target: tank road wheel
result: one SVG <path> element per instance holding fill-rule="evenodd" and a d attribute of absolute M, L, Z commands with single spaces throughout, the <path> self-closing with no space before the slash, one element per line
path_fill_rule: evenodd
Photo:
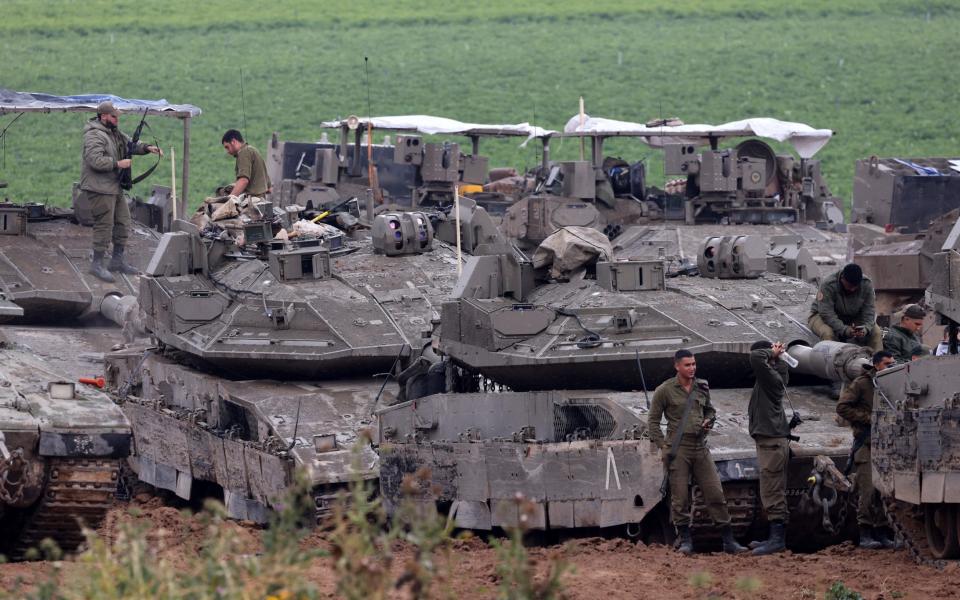
<path fill-rule="evenodd" d="M 930 550 L 934 557 L 938 559 L 948 559 L 957 557 L 960 552 L 958 541 L 956 510 L 956 505 L 942 503 L 938 504 L 924 504 L 924 527 Z"/>

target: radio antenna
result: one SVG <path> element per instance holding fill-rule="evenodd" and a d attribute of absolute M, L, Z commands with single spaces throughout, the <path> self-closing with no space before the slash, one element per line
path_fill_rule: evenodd
<path fill-rule="evenodd" d="M 370 91 L 369 81 L 368 62 L 368 57 L 364 55 L 364 68 L 365 84 L 367 100 L 367 107 L 368 109 L 367 114 L 368 118 L 372 118 L 372 113 Z"/>
<path fill-rule="evenodd" d="M 243 76 L 243 70 L 241 67 L 240 72 L 240 83 L 241 99 L 242 121 L 242 127 L 244 132 L 248 131 L 245 118 L 245 104 Z"/>

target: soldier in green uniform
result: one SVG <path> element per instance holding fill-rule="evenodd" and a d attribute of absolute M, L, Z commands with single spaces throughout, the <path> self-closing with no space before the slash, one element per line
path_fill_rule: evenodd
<path fill-rule="evenodd" d="M 121 170 L 131 168 L 132 160 L 128 154 L 128 137 L 119 130 L 119 112 L 110 101 L 98 104 L 97 116 L 89 120 L 84 127 L 81 172 L 79 187 L 80 193 L 85 195 L 94 219 L 93 246 L 93 260 L 89 272 L 105 282 L 116 281 L 111 271 L 127 274 L 137 274 L 138 270 L 125 262 L 124 253 L 129 234 L 130 212 L 120 186 Z M 138 143 L 132 154 L 156 153 L 163 157 L 161 149 L 156 146 Z M 113 254 L 108 266 L 104 267 L 104 259 L 112 239 L 113 245 Z"/>
<path fill-rule="evenodd" d="M 892 548 L 894 542 L 887 537 L 885 529 L 886 521 L 875 497 L 872 481 L 871 446 L 870 440 L 871 428 L 871 421 L 875 388 L 873 379 L 876 372 L 881 371 L 895 363 L 893 356 L 888 351 L 879 351 L 872 356 L 872 367 L 864 367 L 864 371 L 842 393 L 836 409 L 838 415 L 850 423 L 854 433 L 853 459 L 856 472 L 856 481 L 859 494 L 857 516 L 860 533 L 860 547 L 867 549 Z"/>
<path fill-rule="evenodd" d="M 691 475 L 702 491 L 708 512 L 715 523 L 721 527 L 724 552 L 737 553 L 747 551 L 733 537 L 728 510 L 716 466 L 706 445 L 706 436 L 713 427 L 716 412 L 711 403 L 708 382 L 695 378 L 696 362 L 694 355 L 689 350 L 683 349 L 675 352 L 674 363 L 677 375 L 658 386 L 654 394 L 648 418 L 648 429 L 651 442 L 660 449 L 668 470 L 671 516 L 679 537 L 679 552 L 691 554 L 693 549 L 690 527 L 691 498 L 688 483 Z M 667 422 L 667 438 L 661 431 L 661 420 L 665 415 Z"/>
<path fill-rule="evenodd" d="M 234 129 L 230 129 L 222 136 L 222 144 L 226 152 L 231 156 L 235 157 L 235 180 L 230 191 L 232 195 L 238 196 L 245 193 L 252 196 L 262 197 L 271 191 L 271 185 L 263 158 L 257 150 L 245 142 L 240 132 Z"/>
<path fill-rule="evenodd" d="M 767 541 L 751 544 L 754 555 L 765 555 L 785 550 L 785 525 L 788 518 L 788 509 L 786 499 L 786 481 L 790 450 L 789 445 L 790 427 L 786 415 L 784 404 L 788 374 L 787 364 L 778 358 L 785 350 L 783 344 L 762 340 L 751 345 L 750 363 L 756 378 L 748 408 L 749 432 L 755 441 L 760 472 L 759 484 L 761 501 L 770 525 L 770 532 Z"/>
<path fill-rule="evenodd" d="M 916 304 L 910 304 L 905 309 L 898 325 L 891 326 L 886 332 L 883 338 L 883 350 L 889 352 L 898 363 L 910 362 L 911 358 L 911 352 L 918 346 L 922 346 L 920 335 L 926 313 L 922 307 Z"/>
<path fill-rule="evenodd" d="M 870 279 L 863 276 L 861 267 L 851 262 L 840 271 L 829 276 L 824 280 L 812 305 L 808 324 L 812 331 L 822 340 L 835 340 L 869 347 L 875 351 L 883 349 L 882 333 L 876 325 L 875 293 Z"/>

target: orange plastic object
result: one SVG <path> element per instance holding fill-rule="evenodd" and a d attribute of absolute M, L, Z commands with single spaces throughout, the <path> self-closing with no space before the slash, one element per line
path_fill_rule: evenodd
<path fill-rule="evenodd" d="M 101 389 L 105 387 L 105 379 L 99 376 L 97 377 L 82 377 L 78 379 L 79 383 L 95 386 Z"/>

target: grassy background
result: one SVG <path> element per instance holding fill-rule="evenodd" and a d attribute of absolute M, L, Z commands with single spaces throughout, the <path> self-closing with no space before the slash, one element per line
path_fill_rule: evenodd
<path fill-rule="evenodd" d="M 3 0 L 5 17 L 0 23 L 0 87 L 59 94 L 102 93 L 196 104 L 205 112 L 193 122 L 191 145 L 191 204 L 196 204 L 217 185 L 232 180 L 232 161 L 218 144 L 223 130 L 237 126 L 261 150 L 274 130 L 287 140 L 317 139 L 321 120 L 368 112 L 363 59 L 368 55 L 371 107 L 374 114 L 434 114 L 475 122 L 531 122 L 557 129 L 575 112 L 582 94 L 589 114 L 636 121 L 676 115 L 688 122 L 722 122 L 753 116 L 770 116 L 834 129 L 838 136 L 819 154 L 831 188 L 849 202 L 854 160 L 872 155 L 929 156 L 958 154 L 960 123 L 956 118 L 960 9 L 945 1 L 897 1 L 799 2 L 719 0 L 713 2 L 528 0 L 447 3 L 426 0 L 276 1 L 270 3 L 172 0 Z M 26 115 L 10 128 L 0 160 L 0 178 L 11 184 L 4 194 L 14 200 L 68 203 L 70 183 L 78 178 L 83 114 Z M 494 165 L 531 166 L 538 160 L 534 148 L 518 149 L 513 141 L 498 141 L 484 147 Z M 661 155 L 635 142 L 619 142 L 606 148 L 631 160 L 648 157 L 652 173 L 660 172 Z M 150 122 L 163 147 L 180 146 L 181 130 L 177 120 L 153 118 Z M 168 162 L 139 189 L 170 180 Z M 575 142 L 553 145 L 555 158 L 575 156 Z M 133 131 L 134 117 L 125 117 L 122 128 Z M 240 91 L 241 69 L 244 81 L 243 108 Z M 0 130 L 13 117 L 0 117 Z M 142 158 L 135 172 L 150 164 Z"/>

